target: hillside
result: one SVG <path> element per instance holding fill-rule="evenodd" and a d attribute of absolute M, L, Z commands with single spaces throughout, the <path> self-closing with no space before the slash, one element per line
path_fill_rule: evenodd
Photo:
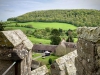
<path fill-rule="evenodd" d="M 3 29 L 8 30 L 21 29 L 28 37 L 33 43 L 38 44 L 36 43 L 50 44 L 50 42 L 51 42 L 49 38 L 50 38 L 50 33 L 52 29 L 59 29 L 57 30 L 62 31 L 61 36 L 59 37 L 63 38 L 67 38 L 66 33 L 68 29 L 75 30 L 77 27 L 70 24 L 64 23 L 60 23 L 54 22 L 50 23 L 52 22 L 48 23 L 50 22 L 45 23 L 47 22 L 32 22 L 18 23 L 17 21 L 17 23 L 13 21 L 7 21 L 6 23 L 5 21 L 6 27 Z M 77 37 L 74 37 L 76 43 L 76 39 L 75 38 Z M 75 34 L 75 31 L 74 32 Z"/>
<path fill-rule="evenodd" d="M 74 25 L 78 27 L 79 26 L 99 26 L 100 24 L 100 20 L 99 22 L 100 18 L 100 10 L 94 10 L 80 9 L 75 9 L 73 10 L 47 10 L 37 11 L 29 12 L 25 14 L 21 15 L 17 17 L 12 18 L 8 18 L 7 21 L 11 21 L 22 22 L 55 22 L 66 23 Z"/>

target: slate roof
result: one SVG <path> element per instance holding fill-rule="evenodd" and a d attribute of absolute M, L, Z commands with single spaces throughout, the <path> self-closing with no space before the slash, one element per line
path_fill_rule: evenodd
<path fill-rule="evenodd" d="M 38 50 L 43 50 L 54 51 L 55 49 L 58 45 L 48 45 L 38 44 L 34 44 L 33 49 L 33 51 Z"/>
<path fill-rule="evenodd" d="M 77 44 L 72 42 L 65 42 L 64 44 L 67 46 L 65 47 L 74 48 L 76 49 L 77 48 Z"/>

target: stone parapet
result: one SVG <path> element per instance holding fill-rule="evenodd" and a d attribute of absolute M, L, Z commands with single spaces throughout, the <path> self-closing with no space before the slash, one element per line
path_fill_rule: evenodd
<path fill-rule="evenodd" d="M 94 42 L 98 42 L 100 39 L 100 27 L 80 27 L 77 29 L 78 37 L 79 38 L 80 38 L 90 41 Z"/>
<path fill-rule="evenodd" d="M 48 74 L 49 72 L 49 71 L 47 67 L 45 66 L 47 65 L 44 65 L 36 69 L 31 71 L 31 75 L 50 75 Z"/>
<path fill-rule="evenodd" d="M 55 64 L 54 62 L 51 66 L 51 75 L 76 75 L 76 70 L 75 66 L 74 62 L 75 64 L 75 59 L 77 56 L 77 50 L 75 50 L 71 52 L 57 59 L 56 58 Z"/>
<path fill-rule="evenodd" d="M 27 37 L 21 30 L 12 30 L 8 31 L 0 31 L 0 75 L 1 75 L 6 72 L 9 67 L 8 73 L 7 71 L 6 75 L 31 75 L 31 69 L 32 53 L 32 49 L 33 45 L 32 43 Z M 12 65 L 15 61 L 15 63 L 12 67 Z"/>
<path fill-rule="evenodd" d="M 100 39 L 100 27 L 79 27 L 77 31 L 78 33 L 77 49 L 78 58 L 77 56 L 75 60 L 75 65 L 77 70 L 77 74 L 75 75 L 100 75 L 100 41 L 99 43 Z"/>
<path fill-rule="evenodd" d="M 28 50 L 32 49 L 33 45 L 32 43 L 27 37 L 21 30 L 12 30 L 8 31 L 0 31 L 0 47 L 6 47 L 13 48 L 20 45 L 21 44 L 23 44 L 25 48 L 26 47 Z"/>

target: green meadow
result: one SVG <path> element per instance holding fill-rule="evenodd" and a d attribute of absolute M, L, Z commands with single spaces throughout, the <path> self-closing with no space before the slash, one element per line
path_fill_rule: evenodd
<path fill-rule="evenodd" d="M 37 28 L 42 29 L 46 28 L 46 27 L 59 29 L 60 28 L 64 30 L 68 30 L 69 28 L 74 29 L 76 29 L 76 27 L 70 24 L 62 23 L 49 23 L 37 22 L 30 23 L 32 22 L 29 23 L 32 24 L 34 28 L 35 28 L 39 29 Z"/>
<path fill-rule="evenodd" d="M 50 40 L 43 39 L 39 39 L 32 36 L 33 37 L 28 37 L 31 41 L 32 43 L 37 44 L 41 43 L 46 44 L 50 44 Z"/>
<path fill-rule="evenodd" d="M 14 25 L 16 25 L 16 22 L 12 22 L 8 25 L 12 25 L 10 26 L 12 27 L 8 26 L 4 29 L 8 30 L 19 29 L 20 29 L 24 32 L 28 30 L 34 31 L 36 29 L 45 29 L 47 27 L 51 28 L 55 29 L 53 28 L 60 29 L 58 28 L 65 30 L 72 29 L 73 30 L 77 28 L 78 27 L 76 27 L 73 25 L 65 23 L 61 23 L 51 22 L 47 23 L 49 22 L 31 22 L 21 23 L 17 23 L 18 27 Z M 50 40 L 42 39 L 35 38 L 34 36 L 28 36 L 28 37 L 32 42 L 32 43 L 36 44 L 41 43 L 46 44 L 50 44 Z M 33 27 L 34 28 L 29 28 L 23 27 L 27 25 L 32 25 Z M 75 38 L 75 43 L 77 40 L 77 38 Z M 8 22 L 10 22 L 9 20 Z"/>
<path fill-rule="evenodd" d="M 65 23 L 61 23 L 51 22 L 47 23 L 49 22 L 27 22 L 25 23 L 17 23 L 19 25 L 23 26 L 28 25 L 32 25 L 34 28 L 39 29 L 45 29 L 46 27 L 59 29 L 60 28 L 64 30 L 72 29 L 72 30 L 77 28 L 73 25 Z M 15 25 L 16 23 L 12 22 L 14 23 L 11 23 L 11 25 Z"/>

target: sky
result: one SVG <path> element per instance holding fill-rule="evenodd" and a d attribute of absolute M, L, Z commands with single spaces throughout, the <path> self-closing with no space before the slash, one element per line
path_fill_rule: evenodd
<path fill-rule="evenodd" d="M 93 9 L 100 10 L 100 0 L 0 0 L 0 21 L 3 20 L 1 21 L 6 21 L 8 18 L 15 17 L 19 16 L 28 12 L 35 11 L 44 10 L 59 9 Z"/>

